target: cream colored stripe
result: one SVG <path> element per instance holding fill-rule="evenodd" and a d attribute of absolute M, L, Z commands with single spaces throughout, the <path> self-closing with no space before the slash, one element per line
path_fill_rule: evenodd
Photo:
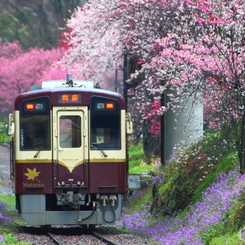
<path fill-rule="evenodd" d="M 25 160 L 17 160 L 14 162 L 19 163 L 52 163 L 52 160 L 50 159 L 27 159 Z M 124 162 L 127 160 L 125 159 L 90 159 L 90 162 Z M 85 161 L 81 161 L 77 163 L 74 167 L 74 168 L 84 163 L 84 162 L 88 162 L 88 159 L 83 160 Z M 58 162 L 58 164 L 65 166 L 66 165 L 62 162 Z"/>

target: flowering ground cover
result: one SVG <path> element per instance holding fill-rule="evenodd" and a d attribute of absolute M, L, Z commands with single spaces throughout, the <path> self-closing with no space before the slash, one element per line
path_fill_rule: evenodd
<path fill-rule="evenodd" d="M 19 221 L 16 220 L 16 213 L 14 207 L 14 198 L 12 189 L 4 188 L 0 186 L 0 244 L 9 245 L 17 244 L 20 245 L 26 245 L 29 243 L 23 242 L 18 242 L 16 237 L 15 234 L 16 232 L 14 224 Z"/>
<path fill-rule="evenodd" d="M 151 215 L 149 211 L 149 206 L 142 209 L 142 211 L 136 211 L 130 214 L 124 214 L 121 219 L 117 223 L 118 226 L 126 228 L 134 232 L 143 234 L 144 235 L 160 244 L 168 245 L 177 245 L 186 244 L 190 245 L 207 244 L 208 237 L 219 225 L 224 223 L 225 216 L 227 213 L 234 205 L 238 199 L 245 185 L 245 176 L 240 174 L 235 171 L 231 171 L 228 173 L 222 173 L 217 177 L 217 181 L 209 186 L 203 194 L 203 196 L 201 200 L 193 205 L 189 206 L 187 210 L 182 217 L 180 215 L 173 217 L 169 216 L 161 221 L 157 222 L 152 221 Z"/>
<path fill-rule="evenodd" d="M 0 244 L 5 244 L 6 240 L 3 234 L 4 232 L 4 227 L 11 222 L 11 221 L 7 215 L 6 216 L 7 210 L 7 205 L 4 203 L 0 201 Z M 10 194 L 8 190 L 6 189 L 0 188 L 0 196 L 4 196 Z"/>

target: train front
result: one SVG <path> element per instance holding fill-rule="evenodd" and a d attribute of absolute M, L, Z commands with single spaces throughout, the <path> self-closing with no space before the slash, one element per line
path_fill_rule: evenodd
<path fill-rule="evenodd" d="M 86 224 L 90 225 L 112 223 L 120 217 L 123 196 L 126 191 L 127 168 L 126 155 L 126 121 L 125 102 L 122 96 L 116 93 L 93 89 L 69 88 L 63 89 L 43 89 L 22 94 L 18 96 L 15 102 L 15 113 L 10 115 L 9 130 L 13 134 L 12 141 L 12 173 L 15 183 L 16 206 L 22 216 L 27 223 L 33 225 L 76 224 Z"/>

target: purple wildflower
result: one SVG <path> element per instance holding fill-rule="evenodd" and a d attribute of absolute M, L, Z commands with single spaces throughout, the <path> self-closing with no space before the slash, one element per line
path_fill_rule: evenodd
<path fill-rule="evenodd" d="M 160 244 L 169 245 L 174 245 L 185 244 L 194 245 L 205 244 L 205 241 L 200 236 L 201 233 L 207 232 L 215 225 L 221 222 L 226 212 L 234 205 L 245 186 L 245 175 L 241 176 L 236 172 L 232 171 L 227 174 L 223 173 L 217 177 L 217 182 L 210 185 L 210 187 L 203 193 L 203 197 L 201 201 L 189 207 L 189 209 L 184 218 L 174 217 L 166 217 L 163 221 L 153 224 L 149 220 L 150 213 L 145 209 L 139 212 L 135 212 L 130 215 L 122 215 L 122 219 L 116 223 L 120 226 L 128 228 L 132 231 L 145 234 L 148 237 L 156 241 Z"/>
<path fill-rule="evenodd" d="M 3 235 L 0 235 L 0 244 L 4 244 L 5 240 Z"/>
<path fill-rule="evenodd" d="M 10 219 L 8 217 L 4 216 L 5 211 L 6 213 L 5 206 L 7 206 L 3 203 L 0 203 L 0 226 L 6 224 L 4 223 L 9 223 L 10 221 Z"/>

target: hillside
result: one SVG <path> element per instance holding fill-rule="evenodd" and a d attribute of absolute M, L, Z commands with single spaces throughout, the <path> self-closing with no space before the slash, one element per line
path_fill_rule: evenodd
<path fill-rule="evenodd" d="M 127 229 L 141 235 L 145 236 L 158 244 L 169 244 L 173 245 L 188 244 L 198 245 L 199 244 L 226 245 L 230 244 L 237 245 L 243 244 L 240 238 L 240 232 L 243 228 L 245 223 L 244 191 L 245 183 L 245 176 L 239 173 L 239 160 L 236 151 L 231 149 L 226 149 L 225 145 L 220 143 L 215 155 L 209 144 L 213 139 L 214 135 L 210 135 L 180 154 L 175 154 L 165 166 L 155 168 L 147 187 L 139 192 L 134 193 L 129 199 L 126 205 L 124 213 L 117 225 L 123 229 Z"/>

